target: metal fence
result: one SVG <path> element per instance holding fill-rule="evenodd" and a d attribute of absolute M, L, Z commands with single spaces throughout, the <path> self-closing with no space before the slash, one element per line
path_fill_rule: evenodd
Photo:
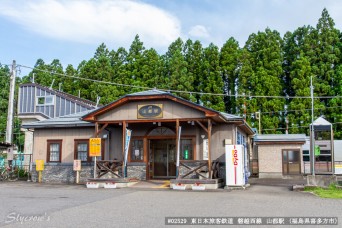
<path fill-rule="evenodd" d="M 25 154 L 21 153 L 19 154 L 14 154 L 13 156 L 13 160 L 11 161 L 7 161 L 7 159 L 3 156 L 0 157 L 0 168 L 8 167 L 8 166 L 12 168 L 13 170 L 17 170 L 18 178 L 21 179 L 25 179 L 29 180 L 31 175 L 32 167 L 32 154 Z"/>
<path fill-rule="evenodd" d="M 315 169 L 315 174 L 327 174 L 332 173 L 332 162 L 330 161 L 316 161 L 314 171 Z M 311 174 L 311 162 L 309 161 L 304 161 L 304 174 Z M 335 167 L 339 165 L 341 165 L 342 167 L 342 161 L 335 161 L 334 163 Z M 336 171 L 335 169 L 335 173 L 337 173 Z"/>

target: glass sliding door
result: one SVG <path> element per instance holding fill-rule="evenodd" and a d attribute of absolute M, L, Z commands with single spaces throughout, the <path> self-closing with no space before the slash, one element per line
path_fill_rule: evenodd
<path fill-rule="evenodd" d="M 293 175 L 300 174 L 301 172 L 301 168 L 300 164 L 301 162 L 300 151 L 298 150 L 283 150 L 282 153 L 283 172 L 284 175 Z"/>

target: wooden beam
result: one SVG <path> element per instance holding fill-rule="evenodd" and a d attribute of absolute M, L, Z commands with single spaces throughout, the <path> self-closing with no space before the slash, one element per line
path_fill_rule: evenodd
<path fill-rule="evenodd" d="M 95 124 L 95 132 L 94 137 L 97 138 L 98 136 L 99 124 L 97 121 Z"/>
<path fill-rule="evenodd" d="M 211 119 L 208 119 L 208 165 L 209 175 L 209 179 L 212 179 L 211 161 L 211 136 L 212 126 Z"/>
<path fill-rule="evenodd" d="M 150 174 L 149 156 L 150 150 L 149 152 L 148 141 L 147 137 L 143 137 L 143 149 L 144 157 L 144 161 L 146 165 L 146 180 L 149 180 L 150 178 L 149 174 Z"/>
<path fill-rule="evenodd" d="M 97 137 L 108 125 L 108 123 L 105 123 L 101 128 L 101 129 L 96 132 Z"/>
<path fill-rule="evenodd" d="M 199 121 L 196 121 L 197 124 L 201 126 L 206 133 L 208 133 L 208 129 Z"/>

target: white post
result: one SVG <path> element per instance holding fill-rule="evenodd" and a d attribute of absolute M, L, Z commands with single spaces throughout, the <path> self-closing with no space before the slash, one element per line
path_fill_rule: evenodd
<path fill-rule="evenodd" d="M 76 182 L 78 185 L 80 178 L 80 176 L 79 171 L 76 171 Z"/>
<path fill-rule="evenodd" d="M 314 129 L 314 103 L 313 88 L 314 90 L 313 83 L 313 77 L 311 76 L 310 88 L 311 94 L 311 120 L 312 118 L 311 125 L 310 143 L 311 159 L 311 172 L 314 177 L 315 175 L 315 146 L 314 140 L 315 142 Z"/>
<path fill-rule="evenodd" d="M 94 180 L 96 177 L 96 166 L 97 158 L 95 155 L 94 164 Z"/>

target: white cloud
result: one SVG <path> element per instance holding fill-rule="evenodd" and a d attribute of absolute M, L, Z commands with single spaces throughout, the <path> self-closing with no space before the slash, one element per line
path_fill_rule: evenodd
<path fill-rule="evenodd" d="M 205 26 L 201 25 L 196 25 L 192 27 L 191 28 L 189 32 L 189 36 L 190 35 L 194 37 L 202 38 L 206 38 L 210 37 L 209 33 Z"/>
<path fill-rule="evenodd" d="M 135 35 L 138 34 L 143 42 L 149 46 L 158 47 L 164 47 L 168 45 L 181 35 L 181 26 L 179 20 L 168 12 L 151 5 L 137 1 L 131 0 L 99 0 L 95 1 L 87 0 L 38 0 L 34 1 L 20 0 L 2 0 L 0 7 L 0 15 L 21 25 L 28 30 L 46 36 L 58 39 L 86 43 L 92 43 L 97 44 L 101 42 L 113 43 L 117 46 L 126 46 L 131 43 Z"/>

